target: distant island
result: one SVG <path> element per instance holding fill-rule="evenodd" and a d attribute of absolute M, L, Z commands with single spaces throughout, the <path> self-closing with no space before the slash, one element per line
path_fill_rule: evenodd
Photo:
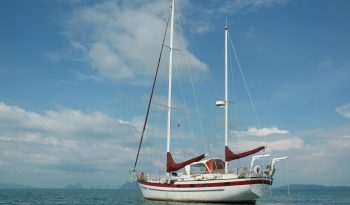
<path fill-rule="evenodd" d="M 290 185 L 289 186 L 290 190 L 306 191 L 310 190 L 335 190 L 333 191 L 342 190 L 350 190 L 350 186 L 327 186 L 323 185 L 307 184 L 292 184 Z M 288 186 L 286 185 L 284 186 L 273 188 L 273 190 L 287 190 L 288 188 Z"/>
<path fill-rule="evenodd" d="M 298 190 L 302 191 L 315 190 L 350 190 L 350 186 L 327 186 L 323 185 L 307 184 L 293 184 L 289 185 L 289 187 L 292 190 Z M 127 181 L 118 188 L 121 189 L 138 189 L 138 186 L 136 182 L 134 181 Z M 286 185 L 284 186 L 283 186 L 272 188 L 274 190 L 286 190 L 288 189 L 288 186 Z"/>
<path fill-rule="evenodd" d="M 75 184 L 69 184 L 65 186 L 65 189 L 119 189 L 119 187 L 115 186 L 108 185 L 102 186 L 95 186 L 85 187 L 79 182 Z"/>
<path fill-rule="evenodd" d="M 350 191 L 350 186 L 327 186 L 323 185 L 307 184 L 293 184 L 289 185 L 290 190 L 306 191 L 325 190 L 338 191 L 343 190 Z M 138 187 L 137 182 L 133 181 L 128 181 L 117 187 L 91 187 L 86 189 L 138 189 Z M 38 187 L 34 187 L 30 186 L 17 184 L 13 183 L 0 183 L 0 189 L 38 189 Z M 65 186 L 65 189 L 84 189 L 83 185 L 81 183 L 77 183 L 75 184 L 70 184 Z M 284 186 L 277 187 L 271 188 L 276 191 L 283 190 L 287 190 L 288 186 L 286 185 Z"/>
<path fill-rule="evenodd" d="M 35 189 L 35 187 L 34 187 L 23 185 L 12 183 L 0 183 L 0 189 Z"/>
<path fill-rule="evenodd" d="M 83 189 L 83 187 L 81 183 L 75 183 L 77 184 L 72 184 L 66 185 L 66 187 L 64 188 L 69 189 Z"/>
<path fill-rule="evenodd" d="M 135 182 L 137 181 L 128 181 L 126 182 L 119 187 L 119 189 L 137 189 L 138 187 L 137 183 Z"/>

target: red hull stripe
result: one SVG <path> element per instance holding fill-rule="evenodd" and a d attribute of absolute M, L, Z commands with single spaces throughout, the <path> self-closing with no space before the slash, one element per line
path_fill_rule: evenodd
<path fill-rule="evenodd" d="M 265 184 L 272 185 L 272 181 L 266 180 L 247 180 L 243 181 L 229 182 L 209 183 L 193 184 L 165 184 L 148 182 L 144 181 L 140 181 L 141 184 L 146 185 L 159 187 L 176 188 L 190 188 L 209 187 L 214 187 L 233 186 L 243 185 L 258 184 Z"/>

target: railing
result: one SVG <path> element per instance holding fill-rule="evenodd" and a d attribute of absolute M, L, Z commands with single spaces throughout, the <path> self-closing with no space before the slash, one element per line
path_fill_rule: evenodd
<path fill-rule="evenodd" d="M 195 176 L 196 175 L 184 175 L 180 173 L 177 175 L 172 175 L 168 176 L 164 173 L 153 174 L 141 172 L 133 172 L 132 175 L 132 180 L 139 181 L 143 181 L 159 183 L 170 183 L 173 181 L 180 181 L 192 179 L 198 180 L 202 180 L 207 179 L 205 180 L 214 179 L 221 179 L 225 178 L 225 176 L 224 172 L 219 171 L 211 174 L 199 174 Z M 242 178 L 257 177 L 271 178 L 271 168 L 269 167 L 264 168 L 266 169 L 261 168 L 260 172 L 258 173 L 254 170 L 250 171 L 249 167 L 240 167 L 242 168 L 230 169 L 229 169 L 227 174 L 232 174 L 237 175 L 238 178 Z"/>
<path fill-rule="evenodd" d="M 166 175 L 162 173 L 163 174 L 152 174 L 141 172 L 133 172 L 132 175 L 132 180 L 139 181 L 147 181 L 151 182 L 152 181 L 156 182 L 157 181 L 166 180 Z"/>

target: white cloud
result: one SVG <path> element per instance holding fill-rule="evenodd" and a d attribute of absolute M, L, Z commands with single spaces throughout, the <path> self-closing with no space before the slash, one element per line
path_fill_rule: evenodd
<path fill-rule="evenodd" d="M 204 21 L 199 21 L 197 22 L 193 22 L 193 25 L 191 27 L 192 32 L 196 33 L 201 34 L 208 32 L 210 30 L 210 26 L 208 22 Z"/>
<path fill-rule="evenodd" d="M 155 67 L 159 52 L 169 10 L 170 2 L 157 0 L 153 0 L 140 3 L 125 1 L 116 2 L 109 1 L 79 8 L 72 13 L 72 17 L 70 21 L 67 25 L 67 32 L 72 42 L 72 46 L 80 51 L 90 65 L 94 69 L 103 77 L 110 80 L 117 81 L 123 80 L 130 83 L 141 81 L 154 74 Z M 175 45 L 182 50 L 180 55 L 187 55 L 191 68 L 199 72 L 207 72 L 207 65 L 194 56 L 186 47 L 188 43 L 185 39 L 183 43 L 178 42 L 184 38 L 179 31 L 175 30 Z M 181 61 L 175 61 L 175 66 L 182 68 L 187 66 L 187 62 L 183 60 Z M 184 44 L 185 48 L 181 45 Z"/>
<path fill-rule="evenodd" d="M 330 140 L 328 143 L 334 147 L 338 149 L 340 148 L 341 149 L 350 149 L 350 137 L 348 136 L 343 136 L 342 138 L 334 139 L 335 140 Z"/>
<path fill-rule="evenodd" d="M 336 112 L 342 116 L 348 118 L 350 118 L 350 103 L 348 104 L 347 104 L 340 106 L 336 108 Z"/>
<path fill-rule="evenodd" d="M 87 52 L 87 56 L 89 61 L 93 68 L 99 71 L 99 72 L 102 76 L 110 78 L 114 80 L 122 79 L 126 79 L 133 78 L 134 74 L 131 70 L 114 50 L 107 45 L 103 43 L 95 43 L 89 48 L 91 49 Z"/>
<path fill-rule="evenodd" d="M 284 4 L 288 2 L 288 0 L 246 0 L 244 1 L 240 0 L 236 0 L 234 1 L 227 1 L 220 7 L 220 11 L 224 13 L 229 13 L 248 12 L 253 12 L 266 8 L 270 8 L 274 6 Z"/>
<path fill-rule="evenodd" d="M 330 130 L 324 129 L 318 129 L 280 135 L 274 135 L 264 138 L 257 136 L 253 136 L 235 139 L 235 144 L 231 144 L 231 149 L 238 152 L 246 151 L 253 148 L 267 144 L 266 153 L 271 153 L 271 158 L 266 158 L 265 160 L 257 161 L 258 164 L 270 163 L 272 157 L 276 157 L 289 156 L 288 160 L 277 164 L 277 168 L 274 183 L 278 186 L 288 183 L 286 180 L 286 174 L 289 174 L 290 183 L 338 185 L 345 185 L 350 183 L 349 179 L 345 177 L 349 174 L 347 172 L 350 168 L 350 164 L 346 163 L 350 152 L 350 139 L 348 135 L 350 132 L 350 123 Z M 240 163 L 249 163 L 251 159 L 242 159 Z M 231 162 L 236 167 L 238 162 Z M 324 176 L 330 176 L 325 178 Z"/>
<path fill-rule="evenodd" d="M 214 0 L 207 0 L 205 4 L 200 1 L 179 1 L 181 6 L 185 8 L 183 13 L 186 17 L 186 22 L 185 20 L 184 24 L 189 27 L 192 32 L 202 34 L 207 32 L 214 28 L 213 25 L 218 23 L 223 25 L 223 18 L 228 17 L 243 13 L 244 14 L 254 13 L 259 11 L 263 9 L 266 9 L 285 4 L 290 0 L 224 0 L 220 1 Z M 251 31 L 250 34 L 248 32 L 248 37 L 253 37 Z M 230 19 L 228 23 L 230 24 Z"/>
<path fill-rule="evenodd" d="M 304 139 L 304 145 L 300 148 L 286 152 L 290 158 L 289 164 L 290 172 L 296 183 L 313 183 L 335 185 L 345 185 L 349 183 L 349 180 L 344 180 L 344 176 L 346 176 L 349 169 L 349 163 L 344 163 L 348 159 L 350 147 L 350 139 L 346 137 L 350 130 L 350 123 L 330 130 L 320 129 L 316 129 L 314 132 L 310 131 L 304 132 L 305 134 L 298 134 Z M 326 178 L 316 176 L 329 176 L 329 180 Z"/>
<path fill-rule="evenodd" d="M 240 149 L 238 150 L 239 152 L 244 151 L 255 148 L 261 146 L 265 146 L 266 144 L 266 151 L 269 152 L 276 153 L 281 152 L 285 152 L 290 150 L 297 149 L 299 150 L 304 148 L 305 144 L 303 139 L 299 137 L 293 136 L 287 136 L 282 139 L 270 139 L 264 140 L 260 138 L 257 138 L 253 140 L 239 140 L 239 146 L 234 145 L 234 147 L 239 147 Z"/>
<path fill-rule="evenodd" d="M 247 131 L 239 131 L 235 133 L 235 135 L 240 136 L 265 136 L 275 134 L 287 134 L 290 132 L 287 130 L 282 130 L 276 127 L 268 128 L 263 128 L 249 127 Z"/>
<path fill-rule="evenodd" d="M 130 169 L 136 153 L 135 147 L 139 138 L 139 133 L 136 129 L 134 123 L 139 127 L 140 119 L 135 118 L 132 122 L 116 119 L 99 112 L 86 112 L 65 108 L 53 111 L 48 111 L 41 113 L 27 111 L 19 107 L 9 105 L 4 103 L 0 103 L 0 167 L 2 171 L 2 177 L 13 182 L 25 182 L 36 185 L 36 181 L 30 181 L 38 178 L 45 179 L 39 186 L 47 186 L 46 182 L 52 183 L 51 179 L 60 179 L 62 185 L 72 183 L 71 179 L 80 180 L 86 184 L 96 184 L 100 182 L 106 184 L 112 179 L 119 179 L 120 175 Z M 339 167 L 336 171 L 337 175 L 344 176 L 343 170 L 350 167 L 344 161 L 349 154 L 350 146 L 349 134 L 350 126 L 346 125 L 329 131 L 319 130 L 305 132 L 297 136 L 279 128 L 251 129 L 249 133 L 253 133 L 249 139 L 243 138 L 238 142 L 243 146 L 231 145 L 232 150 L 239 152 L 247 150 L 267 143 L 268 147 L 267 151 L 275 157 L 282 156 L 288 156 L 291 176 L 299 183 L 306 179 L 305 183 L 311 183 L 321 179 L 314 177 L 315 174 L 326 174 L 332 172 L 334 167 Z M 164 156 L 162 150 L 165 146 L 160 143 L 160 152 L 157 147 L 144 148 L 140 166 L 146 166 L 151 163 L 158 166 L 154 168 L 162 171 Z M 177 161 L 196 155 L 193 147 L 185 151 L 183 147 L 174 147 L 173 152 Z M 280 184 L 283 167 L 281 163 L 276 178 Z M 344 183 L 336 176 L 332 178 L 336 182 L 328 182 L 322 179 L 322 183 Z M 261 134 L 282 133 L 284 135 L 273 135 L 262 139 Z M 308 136 L 318 136 L 321 140 L 314 141 Z M 318 167 L 318 172 L 311 168 Z M 128 176 L 123 175 L 123 181 Z M 146 144 L 151 142 L 145 140 Z M 218 155 L 222 155 L 222 150 Z M 59 184 L 56 180 L 55 185 Z M 117 172 L 116 176 L 112 175 Z"/>
<path fill-rule="evenodd" d="M 13 172 L 20 168 L 29 181 L 29 175 L 34 174 L 35 170 L 40 171 L 42 177 L 51 178 L 53 173 L 59 178 L 66 180 L 71 178 L 67 176 L 79 176 L 79 172 L 100 173 L 102 177 L 105 174 L 111 173 L 120 168 L 126 171 L 130 168 L 136 153 L 135 147 L 139 138 L 138 133 L 134 125 L 127 121 L 113 118 L 100 112 L 84 112 L 66 108 L 62 108 L 56 111 L 47 111 L 43 113 L 31 112 L 16 106 L 13 106 L 0 102 L 0 168 L 2 171 L 2 176 L 11 175 L 7 179 L 16 182 L 16 177 Z"/>
<path fill-rule="evenodd" d="M 272 152 L 282 151 L 286 151 L 292 149 L 299 149 L 303 148 L 304 144 L 304 142 L 302 139 L 295 137 L 293 138 L 280 140 L 274 141 L 268 143 L 268 149 Z"/>
<path fill-rule="evenodd" d="M 220 1 L 219 3 L 216 1 L 211 1 L 207 3 L 211 6 L 207 6 L 201 11 L 208 15 L 208 14 L 212 15 L 215 14 L 215 16 L 210 16 L 211 18 L 216 17 L 217 17 L 223 14 L 226 15 L 234 15 L 238 13 L 253 13 L 263 9 L 271 8 L 275 6 L 286 4 L 289 0 L 235 0 L 227 0 L 225 1 Z M 196 5 L 199 6 L 201 5 Z"/>
<path fill-rule="evenodd" d="M 58 111 L 47 111 L 42 114 L 31 112 L 15 106 L 10 106 L 0 101 L 0 119 L 1 125 L 0 125 L 2 132 L 22 131 L 47 132 L 51 134 L 60 135 L 60 137 L 82 137 L 87 138 L 91 137 L 106 138 L 118 138 L 118 136 L 123 136 L 124 140 L 127 137 L 123 135 L 129 135 L 136 130 L 133 125 L 128 122 L 118 119 L 114 119 L 102 113 L 98 112 L 85 113 L 80 111 L 66 108 L 62 108 Z"/>

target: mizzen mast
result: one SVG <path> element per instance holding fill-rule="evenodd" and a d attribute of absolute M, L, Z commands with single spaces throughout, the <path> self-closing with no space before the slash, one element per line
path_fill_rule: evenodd
<path fill-rule="evenodd" d="M 170 147 L 171 123 L 171 119 L 172 99 L 172 77 L 173 57 L 173 36 L 174 20 L 175 0 L 172 1 L 171 15 L 170 34 L 170 42 L 169 49 L 170 47 L 169 60 L 169 71 L 168 90 L 168 106 L 167 127 L 167 150 L 166 148 L 167 153 L 170 153 Z"/>
<path fill-rule="evenodd" d="M 224 105 L 225 111 L 225 147 L 228 147 L 228 30 L 227 23 L 226 21 L 225 32 L 225 107 Z M 225 172 L 227 175 L 228 167 L 228 161 L 225 160 Z"/>

